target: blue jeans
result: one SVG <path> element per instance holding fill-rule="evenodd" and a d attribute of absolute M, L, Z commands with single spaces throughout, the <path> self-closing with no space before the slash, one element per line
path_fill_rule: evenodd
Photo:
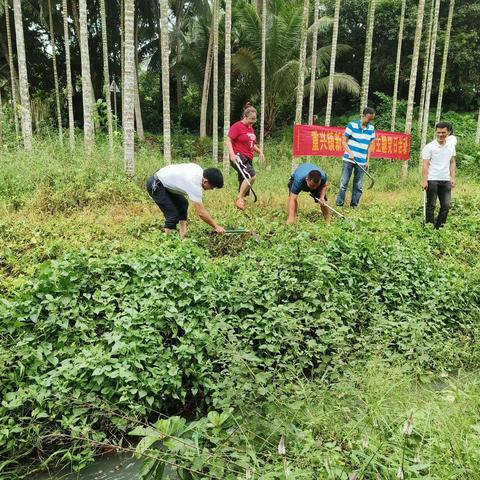
<path fill-rule="evenodd" d="M 352 195 L 350 205 L 352 207 L 357 207 L 363 192 L 363 183 L 364 171 L 357 165 L 349 162 L 343 161 L 342 173 L 340 183 L 340 189 L 336 201 L 336 206 L 343 206 L 347 188 L 353 170 L 354 173 L 352 191 Z"/>

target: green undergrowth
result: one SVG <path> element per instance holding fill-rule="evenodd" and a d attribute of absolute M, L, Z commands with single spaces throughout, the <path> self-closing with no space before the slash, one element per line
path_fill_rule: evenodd
<path fill-rule="evenodd" d="M 277 386 L 276 395 L 263 400 L 254 395 L 240 405 L 224 410 L 211 410 L 207 416 L 190 423 L 179 417 L 162 418 L 149 427 L 138 426 L 130 433 L 143 437 L 136 450 L 147 459 L 142 470 L 144 479 L 160 478 L 165 465 L 175 465 L 175 471 L 181 479 L 219 478 L 223 479 L 256 478 L 263 480 L 288 478 L 307 480 L 316 479 L 335 480 L 396 479 L 401 478 L 418 479 L 477 478 L 480 474 L 478 459 L 480 444 L 478 416 L 480 387 L 477 372 L 457 372 L 455 376 L 443 375 L 434 383 L 429 378 L 420 383 L 407 366 L 394 366 L 375 360 L 348 367 L 341 377 L 327 384 L 324 377 L 299 377 Z"/>
<path fill-rule="evenodd" d="M 1 402 L 0 449 L 3 470 L 26 464 L 33 457 L 56 462 L 63 455 L 50 456 L 56 451 L 64 452 L 63 460 L 74 460 L 78 466 L 92 458 L 91 442 L 102 442 L 128 434 L 133 419 L 153 420 L 157 412 L 195 417 L 210 409 L 227 410 L 259 396 L 266 401 L 279 394 L 278 381 L 323 377 L 325 382 L 339 382 L 348 366 L 374 357 L 390 365 L 407 364 L 413 376 L 477 366 L 480 304 L 478 257 L 473 251 L 470 259 L 463 258 L 473 236 L 445 228 L 441 233 L 424 228 L 401 213 L 382 219 L 373 205 L 366 218 L 359 214 L 349 220 L 300 232 L 274 222 L 259 229 L 260 239 L 245 237 L 238 249 L 218 257 L 218 237 L 206 235 L 183 242 L 155 233 L 155 241 L 139 249 L 109 254 L 90 250 L 71 252 L 41 265 L 32 277 L 26 278 L 2 300 L 0 312 L 0 365 Z M 102 405 L 115 406 L 122 416 L 107 416 Z"/>

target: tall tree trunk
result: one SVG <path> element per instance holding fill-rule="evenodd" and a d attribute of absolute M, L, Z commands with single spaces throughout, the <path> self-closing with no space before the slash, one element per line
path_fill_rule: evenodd
<path fill-rule="evenodd" d="M 70 51 L 69 29 L 68 22 L 68 13 L 67 0 L 62 0 L 63 19 L 64 29 L 65 57 L 66 68 L 67 90 L 68 105 L 69 125 L 69 142 L 70 148 L 72 151 L 75 145 L 74 126 L 73 97 L 73 92 L 71 68 Z"/>
<path fill-rule="evenodd" d="M 400 71 L 403 35 L 405 16 L 406 4 L 406 0 L 402 0 L 401 12 L 400 17 L 400 23 L 398 37 L 397 52 L 396 63 L 395 76 L 392 107 L 391 128 L 392 133 L 395 129 L 397 108 L 398 87 Z"/>
<path fill-rule="evenodd" d="M 77 0 L 72 0 L 72 12 L 74 23 L 73 21 L 74 28 L 76 32 L 78 38 L 80 38 L 81 30 L 80 26 L 79 13 L 79 8 L 77 2 Z"/>
<path fill-rule="evenodd" d="M 413 51 L 409 85 L 409 91 L 406 116 L 405 133 L 410 134 L 412 129 L 413 116 L 414 100 L 416 82 L 419 57 L 419 53 L 422 34 L 424 12 L 425 6 L 425 0 L 419 0 L 417 15 L 417 19 L 414 44 Z M 408 173 L 408 161 L 404 161 L 402 168 L 402 173 L 405 178 Z"/>
<path fill-rule="evenodd" d="M 28 79 L 24 40 L 23 23 L 21 4 L 21 0 L 13 0 L 17 52 L 19 75 L 20 94 L 21 100 L 21 119 L 23 140 L 25 149 L 28 151 L 32 151 L 32 122 Z"/>
<path fill-rule="evenodd" d="M 91 152 L 93 145 L 94 135 L 93 100 L 91 97 L 91 85 L 90 62 L 88 40 L 88 30 L 87 26 L 88 22 L 87 17 L 87 7 L 86 0 L 80 0 L 79 6 L 80 22 L 80 42 L 81 60 L 82 82 L 83 111 L 84 119 L 84 145 L 87 152 Z"/>
<path fill-rule="evenodd" d="M 164 161 L 167 165 L 171 163 L 171 148 L 170 105 L 170 91 L 169 84 L 170 80 L 169 67 L 169 45 L 168 22 L 168 0 L 160 0 L 161 35 L 162 82 L 163 108 L 163 123 L 164 157 Z"/>
<path fill-rule="evenodd" d="M 135 0 L 124 0 L 124 79 L 125 83 L 124 88 L 123 136 L 124 144 L 124 155 L 125 171 L 128 176 L 133 176 L 135 172 L 134 143 L 134 90 L 136 70 L 135 69 L 135 52 L 134 29 L 134 22 Z"/>
<path fill-rule="evenodd" d="M 440 121 L 441 116 L 444 87 L 445 81 L 450 39 L 454 8 L 455 4 L 455 0 L 450 0 L 450 5 L 445 36 L 445 40 L 442 63 L 437 104 L 436 117 L 436 124 Z"/>
<path fill-rule="evenodd" d="M 139 77 L 138 54 L 138 31 L 137 22 L 135 22 L 135 120 L 137 133 L 140 140 L 144 141 L 145 139 L 141 109 L 140 95 L 139 88 Z"/>
<path fill-rule="evenodd" d="M 4 123 L 3 104 L 1 94 L 1 88 L 0 90 L 0 146 L 3 146 L 3 127 Z"/>
<path fill-rule="evenodd" d="M 308 124 L 312 125 L 313 123 L 314 108 L 315 92 L 316 72 L 317 64 L 317 54 L 318 32 L 318 25 L 320 4 L 320 0 L 315 0 L 314 15 L 314 24 L 312 44 L 312 51 L 311 55 L 312 59 L 311 64 L 311 75 L 310 88 L 309 107 Z"/>
<path fill-rule="evenodd" d="M 183 12 L 184 6 L 184 0 L 178 0 L 177 4 L 176 29 L 176 57 L 177 65 L 181 60 L 181 20 Z M 182 82 L 181 75 L 177 72 L 177 108 L 180 109 L 182 104 L 182 95 L 183 97 L 182 88 Z"/>
<path fill-rule="evenodd" d="M 265 127 L 265 96 L 266 74 L 266 31 L 267 9 L 267 0 L 262 0 L 262 6 L 261 17 L 262 21 L 261 40 L 261 103 L 260 107 L 261 111 L 260 116 L 260 137 L 259 142 L 260 148 L 263 152 L 264 145 Z"/>
<path fill-rule="evenodd" d="M 223 161 L 223 168 L 224 172 L 228 172 L 230 164 L 229 161 L 229 151 L 226 140 L 228 131 L 230 125 L 231 95 L 231 36 L 232 4 L 232 0 L 226 0 L 225 3 L 225 69 L 224 102 L 224 133 L 223 138 L 224 142 Z"/>
<path fill-rule="evenodd" d="M 417 124 L 417 129 L 420 137 L 423 129 L 424 108 L 425 104 L 425 99 L 427 83 L 430 50 L 431 48 L 432 31 L 433 27 L 433 20 L 435 5 L 435 1 L 431 0 L 431 4 L 426 3 L 426 7 L 430 7 L 429 27 L 426 32 L 424 59 L 422 78 L 421 94 L 420 97 L 419 112 Z"/>
<path fill-rule="evenodd" d="M 220 0 L 214 0 L 213 9 L 214 7 L 214 22 L 213 29 L 214 27 L 213 50 L 213 117 L 212 128 L 213 150 L 213 160 L 215 164 L 218 162 L 218 79 L 218 71 L 219 35 L 219 6 Z"/>
<path fill-rule="evenodd" d="M 422 150 L 426 143 L 429 124 L 429 119 L 431 95 L 433 80 L 437 35 L 439 18 L 439 13 L 441 0 L 436 0 L 435 7 L 433 30 L 432 31 L 431 48 L 429 56 L 429 63 L 426 93 L 424 111 L 424 118 L 422 123 L 421 150 Z"/>
<path fill-rule="evenodd" d="M 298 78 L 296 96 L 296 101 L 295 124 L 301 124 L 302 120 L 302 112 L 304 92 L 304 88 L 305 68 L 306 60 L 307 32 L 308 28 L 309 6 L 310 5 L 309 0 L 304 0 L 303 5 L 302 26 L 300 40 L 300 52 L 299 57 Z M 296 157 L 292 156 L 292 173 L 297 166 Z"/>
<path fill-rule="evenodd" d="M 210 86 L 211 76 L 213 57 L 213 20 L 212 25 L 210 32 L 209 42 L 207 54 L 203 85 L 202 94 L 202 98 L 200 120 L 200 138 L 205 138 L 207 134 L 206 130 L 207 120 L 208 102 Z"/>
<path fill-rule="evenodd" d="M 60 99 L 59 82 L 57 69 L 56 54 L 56 48 L 53 21 L 51 4 L 51 0 L 48 0 L 49 26 L 50 32 L 50 36 L 52 48 L 52 58 L 54 78 L 55 92 L 56 102 L 57 118 L 59 134 L 59 140 L 61 145 L 63 145 L 63 132 L 62 125 L 61 106 Z"/>
<path fill-rule="evenodd" d="M 107 109 L 107 121 L 108 129 L 109 147 L 111 153 L 113 150 L 113 124 L 111 103 L 110 80 L 108 54 L 108 41 L 107 28 L 106 15 L 105 0 L 100 0 L 100 11 L 102 30 L 102 41 L 103 63 L 104 85 L 104 92 Z"/>
<path fill-rule="evenodd" d="M 331 56 L 329 77 L 326 110 L 325 125 L 330 126 L 332 108 L 333 98 L 334 77 L 335 73 L 336 54 L 338 38 L 338 34 L 340 13 L 341 0 L 336 0 L 335 7 L 334 20 L 332 38 L 332 43 Z"/>
<path fill-rule="evenodd" d="M 369 84 L 371 65 L 372 46 L 375 14 L 376 4 L 376 0 L 370 0 L 369 14 L 368 15 L 365 50 L 364 59 L 363 74 L 362 83 L 362 90 L 360 108 L 361 112 L 368 104 Z"/>
<path fill-rule="evenodd" d="M 8 53 L 8 60 L 10 72 L 11 89 L 11 93 L 12 107 L 14 117 L 15 129 L 17 137 L 19 133 L 19 124 L 17 110 L 17 99 L 16 74 L 13 59 L 13 53 L 11 32 L 10 21 L 9 8 L 9 4 L 8 0 L 6 0 L 4 7 L 5 12 L 6 28 L 7 37 Z"/>
<path fill-rule="evenodd" d="M 480 145 L 480 107 L 478 113 L 477 125 L 476 138 L 475 140 L 477 145 Z"/>
<path fill-rule="evenodd" d="M 124 93 L 125 77 L 124 79 L 125 73 L 125 21 L 125 0 L 120 0 L 120 32 L 121 44 L 120 53 L 121 57 L 120 61 L 121 65 L 121 84 L 120 88 L 121 92 L 121 102 L 122 122 L 123 126 L 124 101 L 125 91 Z"/>

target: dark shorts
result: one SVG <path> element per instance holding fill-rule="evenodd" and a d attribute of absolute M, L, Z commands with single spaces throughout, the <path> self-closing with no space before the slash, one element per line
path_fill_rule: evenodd
<path fill-rule="evenodd" d="M 237 173 L 239 185 L 239 190 L 244 178 L 248 179 L 257 175 L 253 167 L 252 160 L 242 154 L 238 154 L 239 160 L 239 165 L 233 162 L 230 162 L 231 165 Z"/>
<path fill-rule="evenodd" d="M 153 176 L 150 176 L 146 183 L 147 192 L 164 214 L 165 220 L 165 228 L 171 229 L 175 229 L 179 221 L 187 220 L 188 208 L 188 201 L 184 196 L 172 193 L 165 188 L 162 183 Z"/>

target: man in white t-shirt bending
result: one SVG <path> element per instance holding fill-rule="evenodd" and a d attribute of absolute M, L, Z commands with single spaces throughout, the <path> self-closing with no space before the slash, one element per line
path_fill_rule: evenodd
<path fill-rule="evenodd" d="M 446 140 L 449 133 L 449 124 L 446 122 L 439 122 L 436 126 L 435 131 L 436 139 L 425 146 L 422 152 L 423 165 L 422 176 L 422 187 L 426 192 L 426 223 L 434 224 L 437 229 L 443 226 L 446 221 L 450 207 L 451 197 L 451 189 L 455 187 L 456 165 L 455 159 L 456 153 L 455 146 Z M 440 204 L 440 210 L 435 222 L 434 213 L 437 197 L 439 198 Z"/>
<path fill-rule="evenodd" d="M 174 232 L 179 224 L 179 234 L 181 239 L 185 238 L 188 209 L 188 198 L 192 201 L 200 218 L 209 225 L 218 233 L 225 233 L 224 229 L 216 222 L 203 205 L 203 191 L 223 187 L 223 174 L 216 168 L 208 168 L 204 170 L 200 165 L 193 163 L 167 165 L 159 170 L 146 181 L 146 188 L 148 193 L 162 211 L 165 218 L 165 232 Z"/>

